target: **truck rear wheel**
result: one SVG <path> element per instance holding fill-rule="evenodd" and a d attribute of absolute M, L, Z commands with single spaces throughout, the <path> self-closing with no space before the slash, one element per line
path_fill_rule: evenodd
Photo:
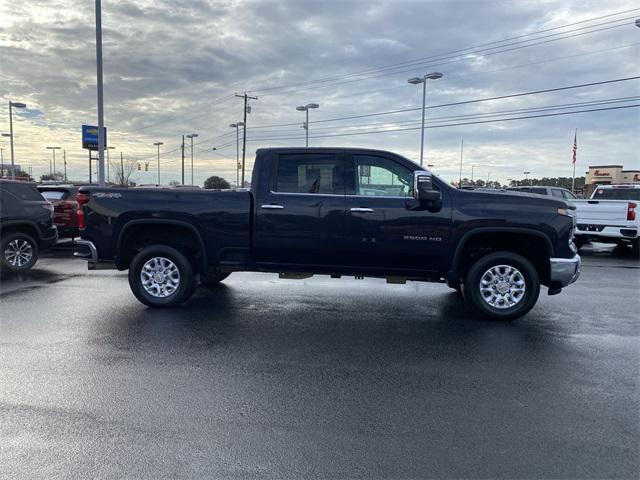
<path fill-rule="evenodd" d="M 513 320 L 527 314 L 536 303 L 540 293 L 540 280 L 536 270 L 529 260 L 515 253 L 505 251 L 490 254 L 480 258 L 472 266 L 466 274 L 464 284 L 464 298 L 476 312 L 482 316 L 493 319 L 502 320 Z"/>
<path fill-rule="evenodd" d="M 188 260 L 180 251 L 165 245 L 153 245 L 145 248 L 136 255 L 130 265 L 128 278 L 131 290 L 139 301 L 150 307 L 170 307 L 182 304 L 190 298 L 194 291 L 194 276 L 192 267 Z"/>

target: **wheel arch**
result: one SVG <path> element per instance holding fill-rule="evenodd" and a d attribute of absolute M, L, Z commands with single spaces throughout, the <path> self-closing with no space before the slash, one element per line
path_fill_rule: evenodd
<path fill-rule="evenodd" d="M 189 240 L 193 241 L 193 245 L 196 249 L 198 254 L 194 266 L 199 271 L 206 271 L 208 264 L 208 258 L 205 244 L 199 232 L 195 226 L 187 222 L 170 219 L 139 219 L 135 220 L 131 220 L 124 224 L 117 236 L 114 261 L 119 269 L 127 269 L 134 256 L 130 250 L 131 244 L 135 239 L 135 233 L 144 228 L 145 234 L 153 238 L 157 235 L 159 231 L 162 231 L 161 242 L 179 249 L 175 242 L 170 241 L 166 242 L 167 238 L 174 239 L 181 239 L 176 243 L 183 243 Z M 188 238 L 175 236 L 175 233 L 183 233 L 188 232 Z"/>
<path fill-rule="evenodd" d="M 470 247 L 476 242 L 486 241 L 493 238 L 499 240 L 496 244 L 502 247 L 501 249 L 521 254 L 532 262 L 538 271 L 540 277 L 543 282 L 547 280 L 549 274 L 548 269 L 548 261 L 543 264 L 537 261 L 541 254 L 540 249 L 544 249 L 544 254 L 547 260 L 553 256 L 553 245 L 550 238 L 544 233 L 533 229 L 513 227 L 479 227 L 466 232 L 459 240 L 454 253 L 450 270 L 447 274 L 447 283 L 454 287 L 459 286 L 460 280 L 468 267 L 465 263 L 465 257 L 469 252 Z M 533 239 L 538 249 L 530 253 L 525 251 L 522 245 L 504 247 L 504 239 Z"/>

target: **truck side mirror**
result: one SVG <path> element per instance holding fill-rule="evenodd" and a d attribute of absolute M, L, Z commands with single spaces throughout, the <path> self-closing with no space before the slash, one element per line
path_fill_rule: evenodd
<path fill-rule="evenodd" d="M 433 187 L 431 173 L 424 171 L 414 171 L 414 182 L 413 195 L 416 200 L 429 202 L 430 203 L 441 201 L 441 192 Z"/>

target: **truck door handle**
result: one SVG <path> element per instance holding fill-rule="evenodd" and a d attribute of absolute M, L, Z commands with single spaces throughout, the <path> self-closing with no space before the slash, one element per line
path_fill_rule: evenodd
<path fill-rule="evenodd" d="M 355 208 L 350 208 L 350 211 L 353 212 L 358 212 L 369 213 L 374 212 L 374 209 L 370 208 L 358 207 L 353 207 Z"/>
<path fill-rule="evenodd" d="M 283 205 L 275 204 L 265 204 L 260 206 L 263 209 L 284 209 L 284 207 Z"/>

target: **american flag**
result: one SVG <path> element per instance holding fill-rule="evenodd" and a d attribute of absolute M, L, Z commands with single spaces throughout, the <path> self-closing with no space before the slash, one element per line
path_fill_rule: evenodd
<path fill-rule="evenodd" d="M 576 129 L 574 137 L 573 152 L 573 158 L 572 163 L 574 164 L 576 163 L 577 155 L 577 129 Z"/>

